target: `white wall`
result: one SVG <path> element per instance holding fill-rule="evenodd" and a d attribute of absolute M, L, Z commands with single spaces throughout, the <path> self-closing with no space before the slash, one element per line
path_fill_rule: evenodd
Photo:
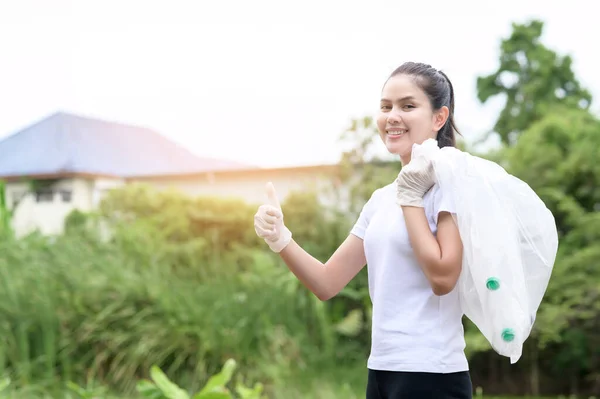
<path fill-rule="evenodd" d="M 289 168 L 199 174 L 187 177 L 155 178 L 137 179 L 160 189 L 175 189 L 191 196 L 208 196 L 240 198 L 249 203 L 260 204 L 266 200 L 265 186 L 268 181 L 273 182 L 282 203 L 292 191 L 312 190 L 316 188 L 321 195 L 320 198 L 325 204 L 338 207 L 346 207 L 348 194 L 346 188 L 342 186 L 338 174 L 338 166 L 313 166 L 311 167 Z M 51 187 L 50 197 L 38 198 L 35 193 L 30 192 L 27 183 L 10 182 L 6 183 L 6 196 L 8 205 L 12 210 L 16 201 L 25 194 L 20 200 L 12 221 L 17 236 L 22 236 L 36 230 L 48 235 L 61 234 L 64 230 L 64 221 L 67 215 L 75 209 L 87 212 L 95 210 L 103 196 L 110 190 L 128 183 L 122 179 L 100 178 L 89 179 L 83 178 L 68 178 L 59 181 Z M 62 198 L 62 191 L 70 193 L 70 198 Z M 341 199 L 330 195 L 333 191 L 341 195 Z"/>
<path fill-rule="evenodd" d="M 96 208 L 99 204 L 108 191 L 122 186 L 126 183 L 124 179 L 106 178 L 96 178 L 93 183 L 91 194 L 91 207 Z"/>
<path fill-rule="evenodd" d="M 67 215 L 75 209 L 88 212 L 95 208 L 102 194 L 106 189 L 124 184 L 122 180 L 102 179 L 66 178 L 59 181 L 51 186 L 41 195 L 31 192 L 27 182 L 6 182 L 6 197 L 9 208 L 14 210 L 12 224 L 16 235 L 20 237 L 36 230 L 48 235 L 61 234 L 64 230 L 64 222 Z"/>
<path fill-rule="evenodd" d="M 191 196 L 213 196 L 239 198 L 254 204 L 263 203 L 266 199 L 265 187 L 267 182 L 271 181 L 274 185 L 281 203 L 293 191 L 311 190 L 316 189 L 321 195 L 321 199 L 325 204 L 334 200 L 329 195 L 332 189 L 347 196 L 337 175 L 338 166 L 321 166 L 314 167 L 270 169 L 234 172 L 208 173 L 185 177 L 163 178 L 148 178 L 138 180 L 160 189 L 175 189 Z M 337 202 L 333 205 L 343 206 Z"/>

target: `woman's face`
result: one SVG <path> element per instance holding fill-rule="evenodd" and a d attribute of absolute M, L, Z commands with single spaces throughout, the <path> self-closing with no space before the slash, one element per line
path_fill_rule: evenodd
<path fill-rule="evenodd" d="M 448 116 L 448 108 L 444 107 L 434 112 L 431 104 L 426 94 L 415 82 L 413 76 L 397 75 L 387 81 L 382 91 L 379 115 L 377 119 L 377 126 L 382 140 L 390 153 L 399 155 L 403 164 L 406 165 L 410 160 L 413 144 L 421 144 L 427 139 L 436 137 L 438 131 L 444 124 Z"/>

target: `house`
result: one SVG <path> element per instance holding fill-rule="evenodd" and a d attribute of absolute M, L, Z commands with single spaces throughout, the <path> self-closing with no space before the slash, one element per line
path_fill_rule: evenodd
<path fill-rule="evenodd" d="M 31 125 L 0 141 L 0 180 L 4 180 L 7 206 L 14 211 L 12 221 L 15 232 L 19 237 L 37 229 L 44 234 L 60 234 L 63 230 L 65 216 L 75 209 L 85 212 L 93 210 L 108 190 L 136 181 L 145 182 L 160 189 L 175 188 L 191 196 L 203 195 L 238 197 L 250 202 L 264 201 L 266 181 L 273 181 L 282 200 L 293 190 L 301 190 L 313 184 L 331 185 L 339 167 L 335 165 L 325 165 L 269 169 L 263 169 L 235 162 L 199 157 L 151 129 L 123 124 L 62 112 L 58 112 Z"/>

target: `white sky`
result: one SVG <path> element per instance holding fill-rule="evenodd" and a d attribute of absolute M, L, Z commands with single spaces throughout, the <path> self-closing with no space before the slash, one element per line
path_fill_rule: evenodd
<path fill-rule="evenodd" d="M 573 55 L 576 74 L 597 100 L 600 95 L 599 24 L 591 2 L 580 0 L 565 2 L 514 0 L 498 2 L 471 1 L 335 0 L 271 1 L 257 0 L 205 1 L 61 0 L 0 0 L 0 138 L 59 110 L 150 127 L 185 145 L 198 155 L 229 159 L 265 167 L 336 162 L 341 148 L 337 140 L 351 118 L 375 113 L 382 84 L 394 67 L 408 60 L 428 62 L 448 73 L 455 87 L 458 125 L 467 139 L 472 139 L 492 127 L 502 100 L 484 107 L 478 103 L 475 90 L 476 76 L 493 72 L 497 66 L 500 40 L 511 33 L 511 23 L 537 17 L 545 21 L 544 42 L 556 51 Z"/>

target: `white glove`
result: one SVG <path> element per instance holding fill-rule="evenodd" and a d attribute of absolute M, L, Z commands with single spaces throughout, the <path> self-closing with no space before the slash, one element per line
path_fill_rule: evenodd
<path fill-rule="evenodd" d="M 260 237 L 263 238 L 273 252 L 279 253 L 288 245 L 292 237 L 292 232 L 283 224 L 283 214 L 273 184 L 269 182 L 266 186 L 268 203 L 260 206 L 254 217 L 254 226 L 256 234 Z"/>
<path fill-rule="evenodd" d="M 435 183 L 435 172 L 433 166 L 433 158 L 438 148 L 436 139 L 428 139 L 422 145 L 414 144 L 413 146 L 411 160 L 408 165 L 403 166 L 396 180 L 397 190 L 397 195 L 396 202 L 398 206 L 403 206 L 424 207 L 423 202 L 423 197 Z"/>

